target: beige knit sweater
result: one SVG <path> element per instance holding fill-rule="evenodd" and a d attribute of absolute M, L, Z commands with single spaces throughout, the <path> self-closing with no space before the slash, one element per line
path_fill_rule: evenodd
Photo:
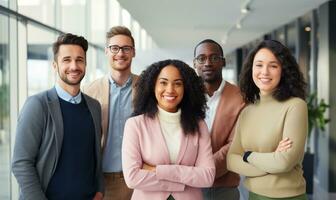
<path fill-rule="evenodd" d="M 305 193 L 305 181 L 303 177 L 302 164 L 304 153 L 304 147 L 306 139 L 308 119 L 306 102 L 299 98 L 291 98 L 283 102 L 276 101 L 270 94 L 265 96 L 261 96 L 259 101 L 246 107 L 242 112 L 239 117 L 236 128 L 236 133 L 230 148 L 227 158 L 227 165 L 229 170 L 240 174 L 246 176 L 244 183 L 247 189 L 252 192 L 269 197 L 277 198 L 298 196 Z M 293 142 L 291 148 L 285 152 L 275 152 L 280 140 L 287 137 Z M 245 151 L 253 151 L 248 158 L 248 163 L 243 161 L 242 157 Z"/>

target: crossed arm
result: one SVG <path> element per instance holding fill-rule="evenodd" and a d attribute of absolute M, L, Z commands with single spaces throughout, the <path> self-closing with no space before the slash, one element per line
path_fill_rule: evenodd
<path fill-rule="evenodd" d="M 241 141 L 241 135 L 239 131 L 239 127 L 237 127 L 237 133 L 229 150 L 228 161 L 228 169 L 230 170 L 246 176 L 253 177 L 262 176 L 270 173 L 273 174 L 287 172 L 291 170 L 296 165 L 297 165 L 304 152 L 304 147 L 307 130 L 307 108 L 305 103 L 297 103 L 288 110 L 285 120 L 283 130 L 283 139 L 279 143 L 276 149 L 272 152 L 252 152 L 247 158 L 247 162 L 243 161 L 243 157 L 246 151 L 242 146 Z"/>
<path fill-rule="evenodd" d="M 141 147 L 139 142 L 139 138 L 141 135 L 135 121 L 131 119 L 126 122 L 122 149 L 123 161 L 123 171 L 125 176 L 125 180 L 128 186 L 131 188 L 147 191 L 184 191 L 185 186 L 198 187 L 208 187 L 212 185 L 215 174 L 215 168 L 211 150 L 211 145 L 209 135 L 202 133 L 199 139 L 199 144 L 196 162 L 194 166 L 190 166 L 174 164 L 151 166 L 143 162 L 140 151 Z M 206 130 L 205 124 L 201 127 L 202 131 Z"/>

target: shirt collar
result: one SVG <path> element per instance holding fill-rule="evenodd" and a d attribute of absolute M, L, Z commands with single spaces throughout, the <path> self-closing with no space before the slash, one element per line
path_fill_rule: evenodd
<path fill-rule="evenodd" d="M 131 85 L 132 81 L 132 77 L 134 76 L 131 75 L 129 76 L 125 84 L 121 86 L 118 85 L 117 82 L 116 82 L 113 80 L 111 75 L 110 74 L 109 79 L 110 84 L 112 84 L 117 87 L 123 87 L 121 88 L 125 87 L 129 87 L 127 86 Z"/>
<path fill-rule="evenodd" d="M 213 95 L 210 97 L 206 92 L 206 96 L 208 99 L 214 97 L 219 96 L 222 92 L 224 88 L 226 81 L 223 79 L 219 87 L 216 91 L 214 91 Z"/>
<path fill-rule="evenodd" d="M 72 96 L 60 86 L 56 82 L 55 87 L 56 91 L 58 96 L 62 99 L 68 102 L 75 104 L 79 104 L 81 101 L 82 100 L 81 91 L 79 91 L 79 92 L 76 96 Z"/>

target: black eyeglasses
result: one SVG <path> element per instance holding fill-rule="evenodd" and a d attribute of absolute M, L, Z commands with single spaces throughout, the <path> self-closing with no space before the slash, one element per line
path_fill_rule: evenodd
<path fill-rule="evenodd" d="M 224 59 L 222 56 L 216 55 L 212 55 L 208 57 L 204 55 L 200 55 L 196 57 L 195 60 L 200 64 L 205 64 L 208 58 L 209 60 L 212 64 L 215 64 L 219 62 Z"/>
<path fill-rule="evenodd" d="M 109 49 L 112 54 L 118 54 L 118 53 L 121 49 L 123 53 L 128 54 L 135 48 L 131 46 L 121 46 L 123 47 L 116 45 L 110 45 L 106 48 L 110 48 Z"/>

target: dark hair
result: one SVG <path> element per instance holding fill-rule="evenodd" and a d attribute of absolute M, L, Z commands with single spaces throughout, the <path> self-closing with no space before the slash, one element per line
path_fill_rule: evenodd
<path fill-rule="evenodd" d="M 220 44 L 215 41 L 211 39 L 207 39 L 203 40 L 196 45 L 194 49 L 194 58 L 196 55 L 196 51 L 197 47 L 204 43 L 208 43 L 215 44 L 219 48 L 221 55 L 221 56 L 225 57 L 224 56 L 223 50 Z"/>
<path fill-rule="evenodd" d="M 162 69 L 168 65 L 172 65 L 176 67 L 179 71 L 182 77 L 184 88 L 184 94 L 182 99 L 178 107 L 181 108 L 181 126 L 183 130 L 186 134 L 193 134 L 199 130 L 198 121 L 205 118 L 206 103 L 206 99 L 204 95 L 205 89 L 203 84 L 201 80 L 197 75 L 193 68 L 181 61 L 177 60 L 172 60 L 168 59 L 170 60 L 165 60 L 154 63 L 141 73 L 136 85 L 134 101 L 134 111 L 132 116 L 135 116 L 143 114 L 153 119 L 158 111 L 157 104 L 157 100 L 155 96 L 155 84 L 158 76 Z"/>
<path fill-rule="evenodd" d="M 255 56 L 260 49 L 265 48 L 271 51 L 281 64 L 282 71 L 280 81 L 275 92 L 273 93 L 273 97 L 279 101 L 283 101 L 288 99 L 291 97 L 298 97 L 305 100 L 306 94 L 306 84 L 302 73 L 299 68 L 299 66 L 289 49 L 279 42 L 275 40 L 265 40 L 260 43 L 252 50 L 244 61 L 243 68 L 240 77 L 239 85 L 244 99 L 246 103 L 254 103 L 260 98 L 259 93 L 259 88 L 255 84 L 253 80 L 252 75 L 253 61 Z"/>
<path fill-rule="evenodd" d="M 59 49 L 60 46 L 69 44 L 76 45 L 80 46 L 84 51 L 86 56 L 86 54 L 88 47 L 88 43 L 86 39 L 84 37 L 75 35 L 70 33 L 64 33 L 66 34 L 61 34 L 53 44 L 52 46 L 54 59 L 55 61 L 57 60 L 57 56 Z"/>
<path fill-rule="evenodd" d="M 107 44 L 109 42 L 108 40 L 113 37 L 117 35 L 123 35 L 129 37 L 131 40 L 134 48 L 135 44 L 135 42 L 131 32 L 127 27 L 121 26 L 115 26 L 111 28 L 106 34 L 106 40 Z"/>

